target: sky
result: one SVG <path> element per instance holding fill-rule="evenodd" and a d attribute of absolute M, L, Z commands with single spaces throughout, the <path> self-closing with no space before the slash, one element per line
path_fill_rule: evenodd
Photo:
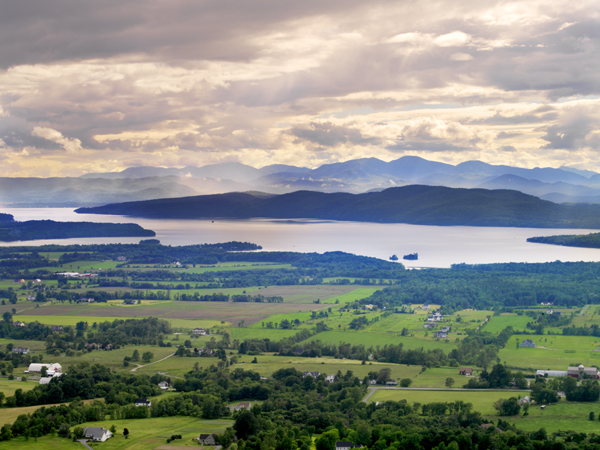
<path fill-rule="evenodd" d="M 568 166 L 600 171 L 600 3 L 596 1 L 496 1 L 312 0 L 292 1 L 270 0 L 101 0 L 1 0 L 0 5 L 0 177 L 78 176 L 90 172 L 118 171 L 137 166 L 183 167 L 235 161 L 257 167 L 278 163 L 314 168 L 327 163 L 370 157 L 389 161 L 408 155 L 454 164 L 469 160 L 531 168 Z"/>

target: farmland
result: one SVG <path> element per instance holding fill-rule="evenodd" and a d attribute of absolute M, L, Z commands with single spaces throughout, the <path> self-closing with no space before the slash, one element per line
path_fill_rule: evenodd
<path fill-rule="evenodd" d="M 600 325 L 599 305 L 554 307 L 556 317 L 543 317 L 549 310 L 537 304 L 515 308 L 491 304 L 489 308 L 449 307 L 445 296 L 454 290 L 425 285 L 424 295 L 436 301 L 427 302 L 415 294 L 420 277 L 446 277 L 448 272 L 392 273 L 384 271 L 379 279 L 356 269 L 336 269 L 340 275 L 330 276 L 334 266 L 329 262 L 320 264 L 321 269 L 306 268 L 301 261 L 282 261 L 276 257 L 271 261 L 221 261 L 216 264 L 119 262 L 113 259 L 84 259 L 52 264 L 65 259 L 60 251 L 40 252 L 49 258 L 41 270 L 87 272 L 97 276 L 82 279 L 67 279 L 41 272 L 26 279 L 13 276 L 0 280 L 0 288 L 7 296 L 0 313 L 9 313 L 13 321 L 50 326 L 61 325 L 65 330 L 44 338 L 13 339 L 8 331 L 0 341 L 0 351 L 10 344 L 31 349 L 31 356 L 61 364 L 66 371 L 80 363 L 98 364 L 120 375 L 168 377 L 172 382 L 184 379 L 190 372 L 243 369 L 268 379 L 282 369 L 355 377 L 359 380 L 386 372 L 392 380 L 410 380 L 411 389 L 444 389 L 449 378 L 453 379 L 452 389 L 443 391 L 378 389 L 368 401 L 407 400 L 410 404 L 463 400 L 490 420 L 497 418 L 493 403 L 500 398 L 525 395 L 528 391 L 466 391 L 460 388 L 471 378 L 458 375 L 459 367 L 473 367 L 476 381 L 499 363 L 514 372 L 522 371 L 530 376 L 538 369 L 566 370 L 567 366 L 600 366 L 600 337 L 562 334 L 567 326 L 591 329 Z M 221 432 L 233 422 L 223 419 L 209 421 L 191 417 L 105 420 L 104 426 L 130 429 L 132 434 L 127 442 L 121 434 L 102 444 L 102 448 L 156 448 L 176 431 L 184 436 L 179 445 L 187 446 L 203 430 Z M 562 400 L 543 411 L 532 407 L 528 416 L 520 415 L 506 419 L 525 430 L 568 428 L 589 433 L 595 429 L 586 416 L 598 405 Z M 160 334 L 101 349 L 86 350 L 83 345 L 104 335 L 102 345 L 109 343 L 110 330 L 128 319 L 139 321 L 154 317 L 166 322 L 168 329 Z M 38 375 L 28 375 L 28 381 L 8 380 L 0 375 L 0 391 L 10 398 L 19 387 L 24 393 L 36 387 Z M 19 414 L 35 411 L 35 405 L 18 408 L 0 407 L 6 423 L 14 421 Z M 463 344 L 478 336 L 484 337 L 476 352 L 469 354 Z M 55 448 L 56 440 L 46 436 L 38 438 L 38 448 Z M 386 288 L 396 282 L 394 276 L 402 278 L 403 288 L 394 295 Z M 29 441 L 21 438 L 10 440 L 11 448 L 27 447 Z M 16 361 L 12 373 L 19 378 L 27 365 Z M 153 354 L 147 361 L 132 360 L 135 352 Z M 525 338 L 535 341 L 537 348 L 517 347 Z M 197 348 L 223 352 L 194 357 Z M 190 334 L 195 327 L 208 330 L 210 335 L 200 336 Z M 433 311 L 442 311 L 441 321 L 432 322 Z M 171 392 L 154 397 L 152 401 L 179 394 Z M 396 300 L 408 292 L 415 301 Z M 92 303 L 78 301 L 87 297 L 95 298 Z M 198 301 L 217 297 L 222 301 Z M 176 353 L 185 346 L 188 354 Z M 444 338 L 436 335 L 444 329 Z"/>

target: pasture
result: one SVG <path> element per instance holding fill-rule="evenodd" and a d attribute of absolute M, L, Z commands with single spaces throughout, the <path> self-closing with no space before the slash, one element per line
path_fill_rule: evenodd
<path fill-rule="evenodd" d="M 114 424 L 117 429 L 115 435 L 102 444 L 95 443 L 91 446 L 107 450 L 152 450 L 159 446 L 167 444 L 166 440 L 173 434 L 181 434 L 183 439 L 173 442 L 174 446 L 192 447 L 200 448 L 192 439 L 197 438 L 200 433 L 221 433 L 234 422 L 230 420 L 204 420 L 187 417 L 165 417 L 159 418 L 120 420 L 107 420 L 99 422 L 84 423 L 77 426 L 84 427 L 91 426 L 109 428 Z M 37 444 L 32 437 L 27 441 L 23 438 L 14 439 L 8 442 L 0 442 L 0 450 L 17 448 L 43 450 L 66 449 L 80 449 L 85 448 L 78 442 L 73 443 L 68 439 L 56 437 L 37 438 Z M 122 434 L 125 427 L 130 433 L 127 440 Z"/>

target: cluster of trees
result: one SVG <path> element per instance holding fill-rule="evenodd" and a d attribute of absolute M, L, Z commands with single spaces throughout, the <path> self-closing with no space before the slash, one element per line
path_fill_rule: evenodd
<path fill-rule="evenodd" d="M 512 448 L 523 450 L 567 450 L 583 448 L 590 450 L 600 450 L 600 435 L 557 431 L 552 437 L 544 429 L 526 434 L 502 420 L 489 425 L 470 404 L 459 401 L 447 403 L 437 402 L 426 404 L 388 401 L 380 404 L 362 402 L 366 389 L 368 377 L 361 381 L 352 372 L 338 373 L 333 383 L 326 382 L 322 373 L 316 380 L 292 368 L 280 369 L 269 380 L 261 379 L 257 373 L 237 368 L 233 370 L 220 370 L 213 366 L 204 370 L 194 370 L 173 382 L 178 394 L 154 400 L 150 408 L 136 408 L 131 403 L 129 392 L 142 396 L 151 395 L 152 384 L 161 381 L 159 374 L 152 378 L 113 374 L 100 366 L 80 365 L 72 368 L 61 378 L 72 379 L 63 386 L 56 379 L 46 386 L 33 389 L 45 391 L 57 386 L 64 388 L 71 385 L 82 392 L 105 396 L 106 401 L 84 405 L 80 402 L 40 409 L 30 414 L 23 414 L 12 424 L 4 425 L 0 431 L 0 440 L 8 440 L 18 436 L 35 437 L 54 432 L 61 436 L 70 437 L 70 427 L 86 422 L 132 418 L 165 417 L 180 415 L 209 419 L 232 417 L 227 404 L 241 399 L 260 400 L 261 404 L 254 404 L 251 409 L 233 412 L 234 425 L 217 436 L 218 443 L 233 450 L 258 450 L 262 449 L 307 450 L 311 448 L 314 435 L 319 435 L 314 442 L 317 450 L 332 450 L 337 440 L 345 440 L 374 449 L 401 448 L 431 450 L 482 450 Z M 501 412 L 509 413 L 516 400 L 501 401 Z M 88 385 L 74 386 L 86 380 Z"/>

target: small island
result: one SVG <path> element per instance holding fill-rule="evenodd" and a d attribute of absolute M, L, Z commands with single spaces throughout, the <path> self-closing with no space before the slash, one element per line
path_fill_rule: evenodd
<path fill-rule="evenodd" d="M 414 253 L 406 255 L 403 256 L 403 260 L 418 260 L 418 253 Z"/>
<path fill-rule="evenodd" d="M 131 223 L 124 224 L 104 223 L 82 222 L 59 222 L 48 220 L 36 220 L 21 222 L 15 221 L 13 216 L 9 214 L 0 214 L 0 241 L 6 242 L 51 239 L 55 239 L 109 237 L 148 237 L 157 235 L 154 231 L 142 228 L 140 225 Z"/>

